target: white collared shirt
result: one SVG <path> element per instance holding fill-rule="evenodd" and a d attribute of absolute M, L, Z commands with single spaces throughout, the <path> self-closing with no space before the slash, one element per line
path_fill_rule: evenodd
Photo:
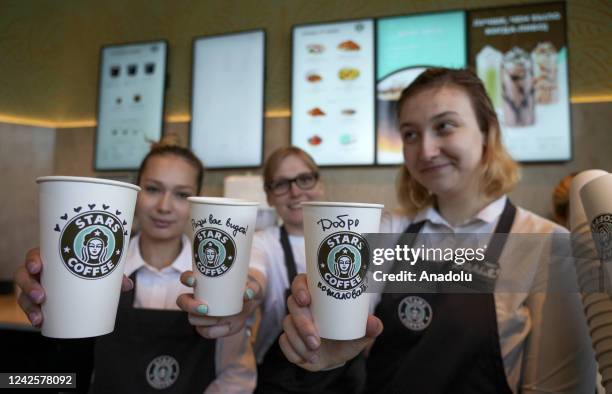
<path fill-rule="evenodd" d="M 501 353 L 508 383 L 513 392 L 528 393 L 591 393 L 595 391 L 595 359 L 579 293 L 566 292 L 549 293 L 539 290 L 530 294 L 525 292 L 495 292 L 494 296 Z M 426 221 L 420 233 L 458 233 L 489 234 L 493 232 L 506 203 L 507 197 L 503 196 L 488 205 L 471 219 L 458 226 L 451 226 L 432 206 L 420 211 L 413 219 L 392 215 L 385 215 L 381 224 L 381 232 L 392 233 L 401 233 L 413 222 Z M 500 273 L 496 283 L 515 284 L 513 288 L 533 288 L 546 282 L 548 278 L 562 273 L 553 272 L 554 266 L 545 261 L 538 261 L 544 254 L 505 246 L 500 259 Z M 517 213 L 511 230 L 513 234 L 534 234 L 567 233 L 566 229 L 517 206 Z M 576 286 L 577 278 L 573 272 L 563 272 L 562 280 L 570 286 Z M 372 296 L 372 310 L 380 300 L 380 295 Z"/>
<path fill-rule="evenodd" d="M 134 308 L 178 310 L 179 308 L 176 303 L 177 298 L 180 294 L 193 292 L 192 288 L 185 286 L 180 282 L 180 276 L 182 272 L 192 269 L 191 246 L 190 239 L 183 234 L 181 251 L 175 260 L 168 266 L 160 270 L 150 265 L 144 261 L 140 252 L 139 239 L 138 235 L 131 239 L 128 251 L 124 273 L 127 277 L 136 271 L 136 283 L 134 299 Z M 254 390 L 256 381 L 256 371 L 254 354 L 244 329 L 233 336 L 217 339 L 215 346 L 215 363 L 216 379 L 206 388 L 205 393 L 250 393 Z"/>

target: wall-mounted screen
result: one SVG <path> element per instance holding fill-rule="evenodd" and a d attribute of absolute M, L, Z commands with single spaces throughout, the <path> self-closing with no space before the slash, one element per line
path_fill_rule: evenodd
<path fill-rule="evenodd" d="M 261 30 L 205 37 L 195 39 L 193 49 L 192 113 L 190 143 L 192 149 L 208 168 L 230 168 L 257 167 L 261 165 L 263 153 L 263 128 L 265 61 L 265 32 Z"/>
<path fill-rule="evenodd" d="M 469 39 L 469 62 L 483 81 L 500 120 L 504 142 L 513 158 L 519 161 L 561 161 L 571 159 L 571 128 L 568 83 L 568 62 L 565 23 L 565 3 L 527 5 L 472 11 L 468 12 Z"/>
<path fill-rule="evenodd" d="M 167 44 L 163 40 L 144 43 L 105 46 L 101 50 L 97 123 L 94 166 L 95 170 L 138 170 L 141 161 L 148 152 L 152 143 L 157 141 L 161 138 L 164 107 Z"/>
<path fill-rule="evenodd" d="M 462 68 L 466 66 L 465 12 L 460 11 L 429 14 L 382 18 L 377 21 L 377 47 L 376 96 L 377 118 L 377 164 L 397 164 L 403 162 L 402 143 L 399 135 L 396 115 L 397 109 L 396 104 L 402 90 L 410 84 L 425 68 L 433 66 L 455 68 Z"/>
<path fill-rule="evenodd" d="M 307 151 L 319 165 L 328 166 L 355 165 L 374 165 L 375 140 L 374 135 L 374 24 L 372 19 L 342 22 L 296 26 L 293 30 L 291 143 Z"/>

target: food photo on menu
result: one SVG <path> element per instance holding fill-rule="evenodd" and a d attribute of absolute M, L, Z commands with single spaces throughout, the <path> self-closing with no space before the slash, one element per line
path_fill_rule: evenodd
<path fill-rule="evenodd" d="M 304 149 L 316 159 L 320 165 L 374 164 L 374 135 L 373 131 L 374 117 L 374 86 L 373 82 L 374 60 L 373 20 L 303 25 L 294 27 L 291 135 L 292 143 Z"/>

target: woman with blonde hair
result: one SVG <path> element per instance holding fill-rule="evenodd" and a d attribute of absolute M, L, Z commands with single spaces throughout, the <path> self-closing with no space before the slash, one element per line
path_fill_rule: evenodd
<path fill-rule="evenodd" d="M 254 349 L 258 365 L 258 373 L 256 393 L 273 394 L 310 393 L 327 394 L 360 392 L 364 379 L 364 361 L 359 357 L 332 371 L 309 372 L 289 362 L 279 349 L 278 338 L 283 331 L 282 323 L 287 311 L 286 302 L 292 280 L 297 274 L 306 272 L 304 245 L 302 202 L 323 199 L 324 189 L 316 163 L 306 152 L 296 147 L 283 147 L 273 152 L 266 161 L 263 169 L 264 187 L 269 205 L 274 207 L 282 221 L 282 225 L 269 227 L 255 234 L 251 254 L 248 290 L 252 299 L 244 305 L 243 312 L 233 317 L 218 319 L 197 316 L 194 312 L 199 302 L 190 295 L 184 295 L 179 298 L 179 305 L 185 310 L 191 312 L 190 320 L 202 335 L 210 338 L 228 334 L 244 326 L 256 306 L 261 306 L 261 317 L 254 343 Z M 187 272 L 182 279 L 185 284 L 189 276 Z"/>
<path fill-rule="evenodd" d="M 320 338 L 310 313 L 310 297 L 304 276 L 298 276 L 292 285 L 292 294 L 288 301 L 289 315 L 285 320 L 280 346 L 289 360 L 311 371 L 326 370 L 343 364 L 369 346 L 367 393 L 480 393 L 545 392 L 586 393 L 594 391 L 594 360 L 579 295 L 566 288 L 552 295 L 543 290 L 558 268 L 545 256 L 515 247 L 509 242 L 499 242 L 485 251 L 483 264 L 474 266 L 473 276 L 487 291 L 472 290 L 472 294 L 443 292 L 417 293 L 413 291 L 377 294 L 373 301 L 374 314 L 368 317 L 366 337 L 351 341 L 328 341 Z M 398 104 L 399 131 L 403 140 L 404 163 L 397 182 L 398 198 L 408 217 L 386 217 L 381 232 L 416 233 L 411 245 L 419 245 L 430 234 L 478 234 L 489 239 L 495 234 L 530 234 L 533 238 L 545 234 L 565 234 L 565 230 L 551 222 L 512 204 L 506 195 L 518 181 L 518 167 L 503 147 L 498 119 L 481 81 L 471 71 L 434 68 L 425 71 L 403 91 Z M 563 280 L 575 286 L 575 273 L 571 270 L 564 273 Z M 458 260 L 436 266 L 463 270 Z M 403 264 L 393 264 L 392 270 L 400 270 Z M 546 244 L 536 242 L 538 248 L 545 249 Z M 437 261 L 419 261 L 418 263 L 441 263 Z"/>

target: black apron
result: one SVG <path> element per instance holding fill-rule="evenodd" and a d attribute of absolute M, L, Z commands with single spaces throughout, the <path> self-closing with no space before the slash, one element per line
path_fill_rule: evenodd
<path fill-rule="evenodd" d="M 384 331 L 376 340 L 368 358 L 367 369 L 368 376 L 367 393 L 414 393 L 418 394 L 457 393 L 512 393 L 506 378 L 500 348 L 494 295 L 492 291 L 478 294 L 448 294 L 439 293 L 383 294 L 375 313 L 384 323 Z M 496 235 L 510 233 L 516 212 L 514 205 L 508 199 L 495 231 Z M 488 265 L 496 267 L 499 273 L 499 259 L 503 248 L 503 243 L 485 252 L 485 260 Z M 409 226 L 405 232 L 415 234 L 414 241 L 425 222 L 421 222 Z M 496 276 L 491 280 L 494 287 Z M 395 264 L 399 270 L 402 264 Z"/>
<path fill-rule="evenodd" d="M 215 340 L 205 339 L 199 335 L 188 321 L 187 315 L 184 311 L 141 309 L 133 307 L 136 282 L 134 273 L 130 277 L 134 282 L 134 289 L 121 295 L 114 333 L 98 338 L 95 348 L 95 367 L 93 387 L 94 393 L 181 393 L 202 393 L 215 378 Z"/>
<path fill-rule="evenodd" d="M 310 372 L 288 361 L 282 352 L 277 338 L 265 355 L 262 363 L 258 365 L 258 375 L 256 393 L 263 394 L 311 393 L 322 394 L 351 393 L 351 394 L 362 392 L 365 382 L 365 359 L 360 355 L 343 366 L 329 371 Z M 297 269 L 287 233 L 283 225 L 280 229 L 280 240 L 284 254 L 289 286 L 297 274 Z M 291 293 L 290 287 L 284 291 L 286 300 Z"/>

